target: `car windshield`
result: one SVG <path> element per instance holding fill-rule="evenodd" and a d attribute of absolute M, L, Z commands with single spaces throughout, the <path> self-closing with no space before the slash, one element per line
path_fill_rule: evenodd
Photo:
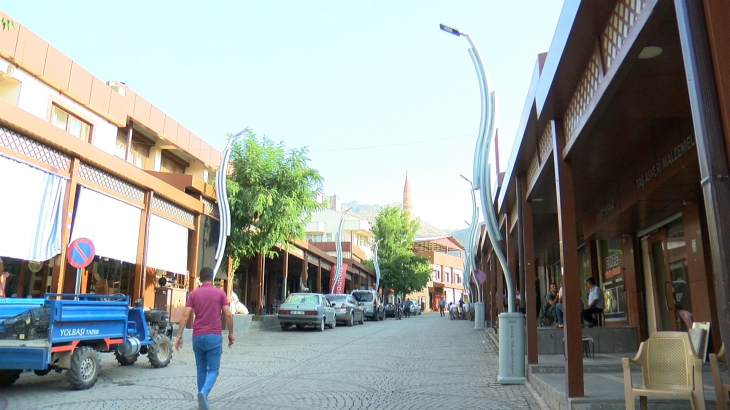
<path fill-rule="evenodd" d="M 306 294 L 292 294 L 287 298 L 285 303 L 308 304 L 318 304 L 320 298 L 316 295 Z"/>
<path fill-rule="evenodd" d="M 347 295 L 327 295 L 327 299 L 331 302 L 342 302 L 346 301 Z"/>
<path fill-rule="evenodd" d="M 353 295 L 356 299 L 357 300 L 361 302 L 368 302 L 373 301 L 373 294 L 369 292 L 357 292 L 353 293 Z"/>

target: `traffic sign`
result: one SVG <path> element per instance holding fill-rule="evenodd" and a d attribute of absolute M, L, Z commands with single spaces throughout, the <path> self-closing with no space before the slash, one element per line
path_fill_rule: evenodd
<path fill-rule="evenodd" d="M 476 270 L 474 273 L 476 278 L 479 285 L 483 284 L 486 280 L 486 274 L 482 271 L 480 270 Z"/>
<path fill-rule="evenodd" d="M 95 249 L 93 243 L 88 238 L 80 238 L 73 241 L 69 246 L 67 250 L 67 259 L 70 265 L 76 268 L 83 268 L 87 266 L 92 262 L 95 255 Z"/>

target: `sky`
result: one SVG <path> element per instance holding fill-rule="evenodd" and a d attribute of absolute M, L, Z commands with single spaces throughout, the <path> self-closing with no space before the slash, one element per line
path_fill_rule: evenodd
<path fill-rule="evenodd" d="M 119 80 L 219 150 L 225 147 L 226 135 L 250 127 L 259 137 L 266 136 L 291 148 L 309 147 L 310 165 L 323 175 L 325 194 L 338 196 L 341 201 L 383 205 L 402 202 L 406 173 L 410 184 L 413 214 L 441 229 L 462 229 L 472 217 L 470 186 L 459 175 L 472 178 L 473 155 L 480 118 L 479 87 L 466 40 L 438 30 L 441 22 L 470 34 L 482 55 L 492 88 L 498 92 L 497 116 L 499 133 L 500 171 L 506 169 L 537 55 L 549 49 L 563 0 L 385 1 L 283 1 L 279 0 L 239 1 L 89 1 L 3 0 L 0 9 L 104 81 Z"/>

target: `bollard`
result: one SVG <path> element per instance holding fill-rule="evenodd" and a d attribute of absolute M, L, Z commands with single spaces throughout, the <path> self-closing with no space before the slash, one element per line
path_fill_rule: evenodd
<path fill-rule="evenodd" d="M 525 348 L 524 325 L 524 314 L 517 312 L 499 314 L 499 367 L 498 382 L 502 384 L 524 384 L 527 380 L 525 376 Z"/>
<path fill-rule="evenodd" d="M 474 320 L 475 318 L 475 325 L 474 330 L 484 330 L 485 326 L 485 303 L 481 302 L 474 303 L 475 313 Z"/>

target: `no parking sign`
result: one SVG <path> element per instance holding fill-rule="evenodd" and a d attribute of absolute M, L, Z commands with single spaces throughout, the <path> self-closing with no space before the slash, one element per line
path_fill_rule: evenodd
<path fill-rule="evenodd" d="M 93 243 L 88 238 L 80 238 L 73 241 L 69 246 L 67 252 L 67 259 L 70 265 L 76 268 L 83 268 L 87 266 L 92 262 L 95 255 L 95 249 Z"/>
<path fill-rule="evenodd" d="M 476 270 L 474 273 L 476 279 L 479 285 L 483 284 L 486 280 L 486 274 L 481 270 Z"/>

